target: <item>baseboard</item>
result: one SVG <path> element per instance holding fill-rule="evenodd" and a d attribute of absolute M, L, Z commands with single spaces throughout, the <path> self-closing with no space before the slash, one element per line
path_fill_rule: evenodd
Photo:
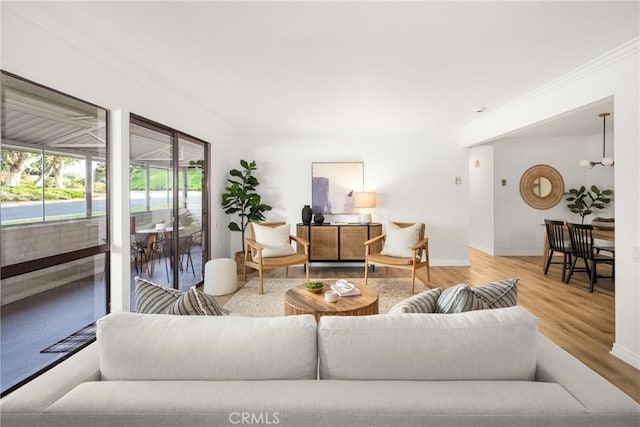
<path fill-rule="evenodd" d="M 470 266 L 470 262 L 468 258 L 466 259 L 433 259 L 433 257 L 430 261 L 430 267 L 465 267 Z M 364 262 L 311 262 L 310 265 L 312 267 L 360 267 L 364 268 Z"/>
<path fill-rule="evenodd" d="M 468 258 L 466 259 L 430 259 L 430 267 L 466 267 L 470 266 L 470 262 Z"/>
<path fill-rule="evenodd" d="M 493 248 L 488 247 L 474 243 L 470 243 L 470 247 L 481 251 L 489 255 L 494 256 L 494 252 Z"/>
<path fill-rule="evenodd" d="M 626 363 L 639 370 L 640 370 L 640 354 L 631 351 L 624 347 L 623 347 L 616 343 L 614 343 L 610 354 Z"/>
<path fill-rule="evenodd" d="M 543 256 L 543 249 L 523 249 L 519 250 L 505 249 L 500 249 L 495 251 L 494 256 Z"/>

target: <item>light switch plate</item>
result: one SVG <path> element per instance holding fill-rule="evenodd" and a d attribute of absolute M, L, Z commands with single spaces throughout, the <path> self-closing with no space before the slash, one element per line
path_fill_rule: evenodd
<path fill-rule="evenodd" d="M 460 185 L 462 181 L 461 177 L 457 176 L 456 178 L 455 176 L 455 184 Z"/>

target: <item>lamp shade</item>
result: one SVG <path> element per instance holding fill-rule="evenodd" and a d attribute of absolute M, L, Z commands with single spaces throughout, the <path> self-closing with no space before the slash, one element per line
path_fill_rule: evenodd
<path fill-rule="evenodd" d="M 354 206 L 357 208 L 371 208 L 376 206 L 376 192 L 355 192 L 354 195 Z"/>

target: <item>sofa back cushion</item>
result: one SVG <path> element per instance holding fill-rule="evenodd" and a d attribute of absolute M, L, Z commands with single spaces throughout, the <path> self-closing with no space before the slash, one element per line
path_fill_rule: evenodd
<path fill-rule="evenodd" d="M 520 306 L 452 314 L 406 314 L 353 317 L 321 317 L 318 328 L 319 374 L 321 379 L 360 380 L 520 380 L 530 381 L 534 379 L 536 366 L 536 340 L 538 319 Z"/>
<path fill-rule="evenodd" d="M 270 318 L 250 318 L 230 316 L 176 316 L 160 314 L 112 313 L 99 320 L 97 324 L 97 339 L 99 351 L 102 380 L 258 380 L 281 379 L 315 379 L 317 375 L 317 323 L 311 315 Z"/>

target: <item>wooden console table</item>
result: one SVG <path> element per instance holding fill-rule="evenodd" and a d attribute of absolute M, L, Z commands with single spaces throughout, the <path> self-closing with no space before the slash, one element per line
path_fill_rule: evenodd
<path fill-rule="evenodd" d="M 297 236 L 305 239 L 310 242 L 309 251 L 309 261 L 364 261 L 365 255 L 365 249 L 364 242 L 382 234 L 382 224 L 376 223 L 365 224 L 353 223 L 339 224 L 315 225 L 313 224 L 309 225 L 297 224 Z M 378 247 L 372 247 L 372 253 L 381 251 L 381 243 L 377 243 Z M 303 248 L 299 247 L 298 252 L 303 253 Z"/>

